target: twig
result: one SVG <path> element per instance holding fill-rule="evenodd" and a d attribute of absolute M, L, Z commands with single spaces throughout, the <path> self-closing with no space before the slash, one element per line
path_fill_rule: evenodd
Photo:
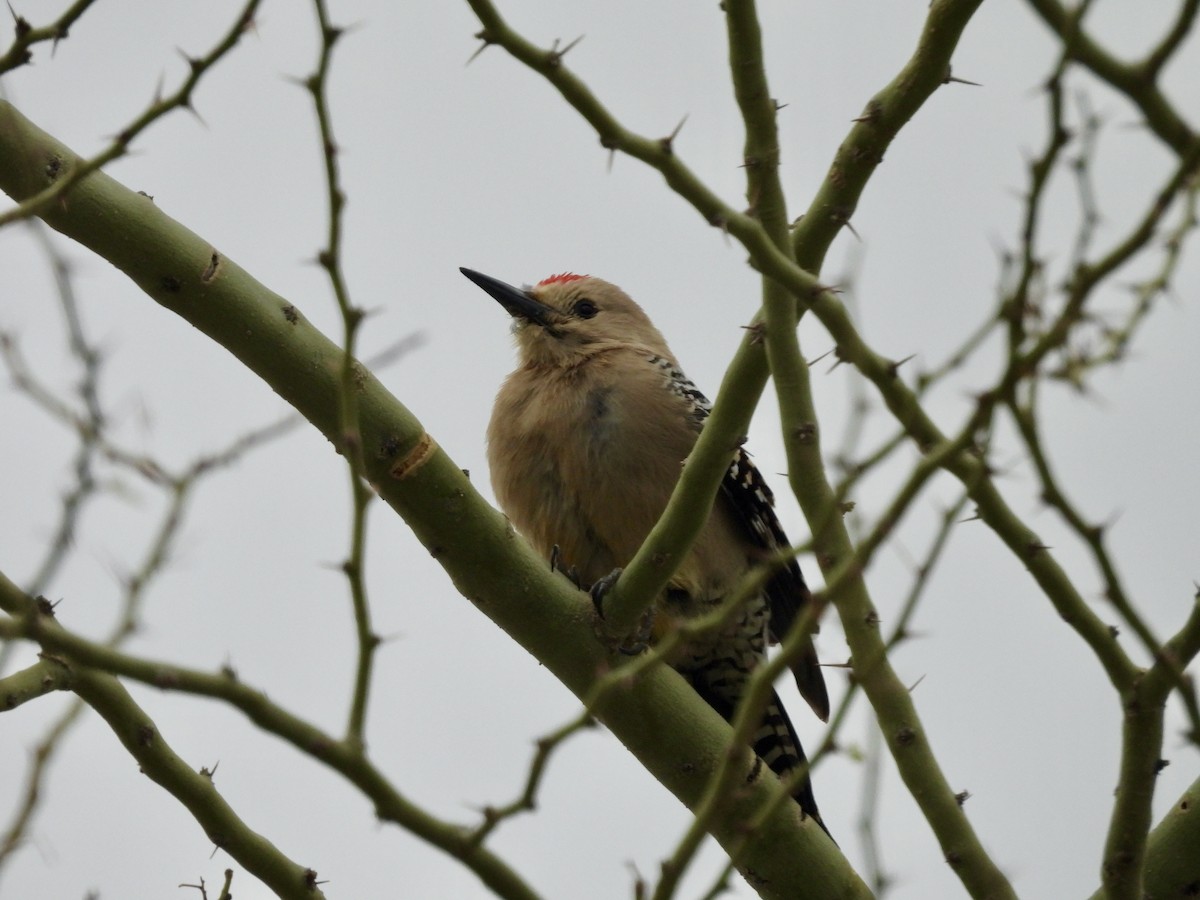
<path fill-rule="evenodd" d="M 55 20 L 47 26 L 35 27 L 9 7 L 13 14 L 15 38 L 7 51 L 0 58 L 0 75 L 32 61 L 31 47 L 41 42 L 52 41 L 53 47 L 57 49 L 58 42 L 66 38 L 70 28 L 96 0 L 77 0 Z"/>
<path fill-rule="evenodd" d="M 225 35 L 206 55 L 197 58 L 187 57 L 189 73 L 177 90 L 168 96 L 157 98 L 139 115 L 121 130 L 107 148 L 89 159 L 52 159 L 46 165 L 44 175 L 47 186 L 36 194 L 22 201 L 15 207 L 0 215 L 0 227 L 13 221 L 39 215 L 64 198 L 72 187 L 87 175 L 126 153 L 133 140 L 153 123 L 175 109 L 191 107 L 193 91 L 206 73 L 237 45 L 242 35 L 250 26 L 261 0 L 248 0 Z M 76 7 L 87 8 L 84 4 L 76 3 Z"/>
<path fill-rule="evenodd" d="M 381 641 L 372 629 L 365 577 L 367 510 L 373 495 L 366 483 L 364 474 L 362 437 L 359 426 L 359 382 L 362 376 L 355 355 L 357 333 L 366 313 L 352 303 L 342 270 L 341 249 L 345 195 L 341 183 L 338 159 L 339 148 L 334 135 L 328 99 L 328 81 L 334 46 L 345 30 L 332 24 L 324 0 L 313 0 L 322 39 L 316 72 L 304 82 L 314 101 L 322 144 L 329 213 L 327 245 L 318 255 L 318 261 L 328 275 L 342 320 L 343 336 L 338 396 L 340 425 L 339 450 L 347 462 L 352 509 L 350 552 L 341 569 L 347 577 L 355 619 L 358 648 L 356 669 L 347 727 L 347 738 L 361 744 L 364 736 L 374 654 Z"/>
<path fill-rule="evenodd" d="M 1149 129 L 1180 157 L 1190 152 L 1198 139 L 1196 133 L 1166 97 L 1155 79 L 1166 61 L 1180 46 L 1195 17 L 1195 3 L 1191 0 L 1185 0 L 1176 26 L 1143 64 L 1125 64 L 1093 40 L 1077 23 L 1076 8 L 1069 10 L 1056 0 L 1028 0 L 1029 5 L 1064 42 L 1069 51 L 1070 59 L 1078 62 L 1126 97 L 1141 111 Z"/>
<path fill-rule="evenodd" d="M 467 829 L 437 819 L 405 798 L 367 757 L 363 748 L 351 740 L 338 740 L 268 699 L 264 693 L 240 682 L 230 669 L 209 673 L 129 655 L 111 647 L 86 640 L 64 628 L 38 610 L 38 604 L 0 573 L 0 608 L 10 615 L 0 619 L 0 639 L 25 638 L 35 640 L 46 650 L 66 657 L 77 679 L 86 675 L 90 685 L 105 686 L 108 675 L 119 675 L 160 689 L 220 699 L 239 710 L 264 731 L 275 735 L 342 775 L 372 801 L 381 820 L 394 822 L 460 860 L 499 896 L 513 900 L 536 900 L 537 894 L 496 855 L 470 841 Z M 262 877 L 248 864 L 247 869 Z M 91 703 L 91 695 L 83 697 Z"/>

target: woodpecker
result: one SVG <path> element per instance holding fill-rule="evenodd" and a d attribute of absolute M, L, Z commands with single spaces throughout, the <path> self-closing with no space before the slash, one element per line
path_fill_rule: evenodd
<path fill-rule="evenodd" d="M 512 317 L 520 363 L 499 390 L 487 434 L 487 454 L 495 496 L 511 521 L 539 552 L 574 569 L 581 585 L 594 584 L 629 563 L 661 515 L 712 406 L 684 374 L 663 337 L 637 303 L 616 286 L 598 278 L 570 273 L 553 275 L 523 290 L 464 267 L 461 273 L 498 301 Z M 736 449 L 707 522 L 654 607 L 653 635 L 661 636 L 671 624 L 710 611 L 738 586 L 750 569 L 790 545 L 774 513 L 772 493 L 744 450 Z M 775 568 L 760 595 L 750 597 L 725 628 L 688 642 L 670 662 L 710 706 L 731 721 L 752 670 L 765 659 L 767 646 L 783 636 L 811 598 L 796 560 Z M 751 746 L 780 778 L 806 764 L 801 744 L 777 694 L 773 692 Z M 793 668 L 799 691 L 822 721 L 829 719 L 829 697 L 811 639 Z M 807 777 L 793 792 L 800 809 L 824 827 Z"/>

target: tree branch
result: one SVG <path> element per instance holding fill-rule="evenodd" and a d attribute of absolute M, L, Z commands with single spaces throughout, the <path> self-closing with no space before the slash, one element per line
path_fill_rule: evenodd
<path fill-rule="evenodd" d="M 1158 59 L 1153 52 L 1143 65 L 1123 63 L 1098 44 L 1081 28 L 1076 28 L 1075 15 L 1055 0 L 1028 0 L 1030 6 L 1059 37 L 1068 49 L 1070 57 L 1127 97 L 1142 113 L 1150 130 L 1178 155 L 1183 156 L 1198 142 L 1196 132 L 1183 118 L 1162 92 L 1155 80 L 1167 56 Z M 1187 15 L 1187 7 L 1196 5 L 1187 0 L 1180 18 L 1184 35 L 1195 14 Z M 1166 55 L 1178 48 L 1183 33 L 1178 38 L 1169 38 L 1159 49 L 1166 47 Z"/>

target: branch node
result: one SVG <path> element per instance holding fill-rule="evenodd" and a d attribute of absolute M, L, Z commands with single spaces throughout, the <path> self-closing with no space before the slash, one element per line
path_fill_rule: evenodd
<path fill-rule="evenodd" d="M 397 480 L 403 480 L 412 476 L 431 459 L 438 448 L 436 441 L 427 433 L 423 433 L 418 441 L 408 454 L 391 468 L 390 475 Z"/>

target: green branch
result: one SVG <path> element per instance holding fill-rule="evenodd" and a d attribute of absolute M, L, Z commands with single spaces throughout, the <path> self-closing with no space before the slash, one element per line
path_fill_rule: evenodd
<path fill-rule="evenodd" d="M 83 666 L 110 675 L 120 675 L 160 689 L 222 700 L 242 713 L 266 733 L 274 734 L 306 755 L 321 761 L 357 787 L 372 801 L 380 820 L 393 822 L 461 860 L 500 896 L 517 900 L 536 900 L 536 894 L 501 859 L 471 840 L 466 828 L 436 819 L 403 796 L 368 759 L 360 743 L 348 738 L 340 741 L 268 699 L 266 694 L 239 681 L 229 669 L 213 674 L 137 657 L 87 640 L 59 626 L 49 617 L 37 614 L 35 604 L 0 573 L 0 606 L 15 617 L 9 620 L 0 619 L 0 635 L 8 639 L 20 637 L 38 641 L 45 649 L 62 657 L 57 664 L 67 669 L 74 680 Z"/>
<path fill-rule="evenodd" d="M 320 900 L 324 895 L 317 885 L 316 872 L 291 860 L 263 836 L 248 827 L 216 789 L 211 771 L 191 769 L 172 749 L 155 724 L 113 675 L 79 666 L 67 647 L 86 643 L 68 636 L 55 620 L 48 604 L 26 596 L 10 581 L 0 573 L 0 606 L 9 616 L 0 620 L 0 635 L 6 639 L 21 637 L 33 639 L 57 653 L 56 664 L 69 675 L 69 688 L 103 718 L 145 774 L 183 804 L 214 844 L 228 853 L 280 897 L 295 900 Z M 119 658 L 120 652 L 98 645 L 90 645 L 96 654 Z"/>
<path fill-rule="evenodd" d="M 935 92 L 950 79 L 952 55 L 967 25 L 983 0 L 932 0 L 917 45 L 911 57 L 890 83 L 868 101 L 864 110 L 839 145 L 829 169 L 809 207 L 798 220 L 792 234 L 792 242 L 795 258 L 801 267 L 812 272 L 819 272 L 833 239 L 849 221 L 867 184 L 900 131 Z"/>
<path fill-rule="evenodd" d="M 77 0 L 55 20 L 47 26 L 34 27 L 24 17 L 13 12 L 15 38 L 8 50 L 0 56 L 0 74 L 4 73 L 32 62 L 33 55 L 30 48 L 39 43 L 50 41 L 55 49 L 59 42 L 67 37 L 72 26 L 97 0 Z M 8 9 L 12 12 L 11 4 Z"/>
<path fill-rule="evenodd" d="M 1056 0 L 1028 0 L 1030 6 L 1069 48 L 1071 57 L 1129 99 L 1142 113 L 1149 129 L 1180 157 L 1188 153 L 1199 141 L 1196 132 L 1184 119 L 1162 92 L 1156 80 L 1165 62 L 1177 49 L 1195 17 L 1196 4 L 1189 0 L 1182 5 L 1180 19 L 1162 44 L 1141 64 L 1125 64 L 1111 54 L 1081 29 L 1077 29 L 1076 16 Z"/>

